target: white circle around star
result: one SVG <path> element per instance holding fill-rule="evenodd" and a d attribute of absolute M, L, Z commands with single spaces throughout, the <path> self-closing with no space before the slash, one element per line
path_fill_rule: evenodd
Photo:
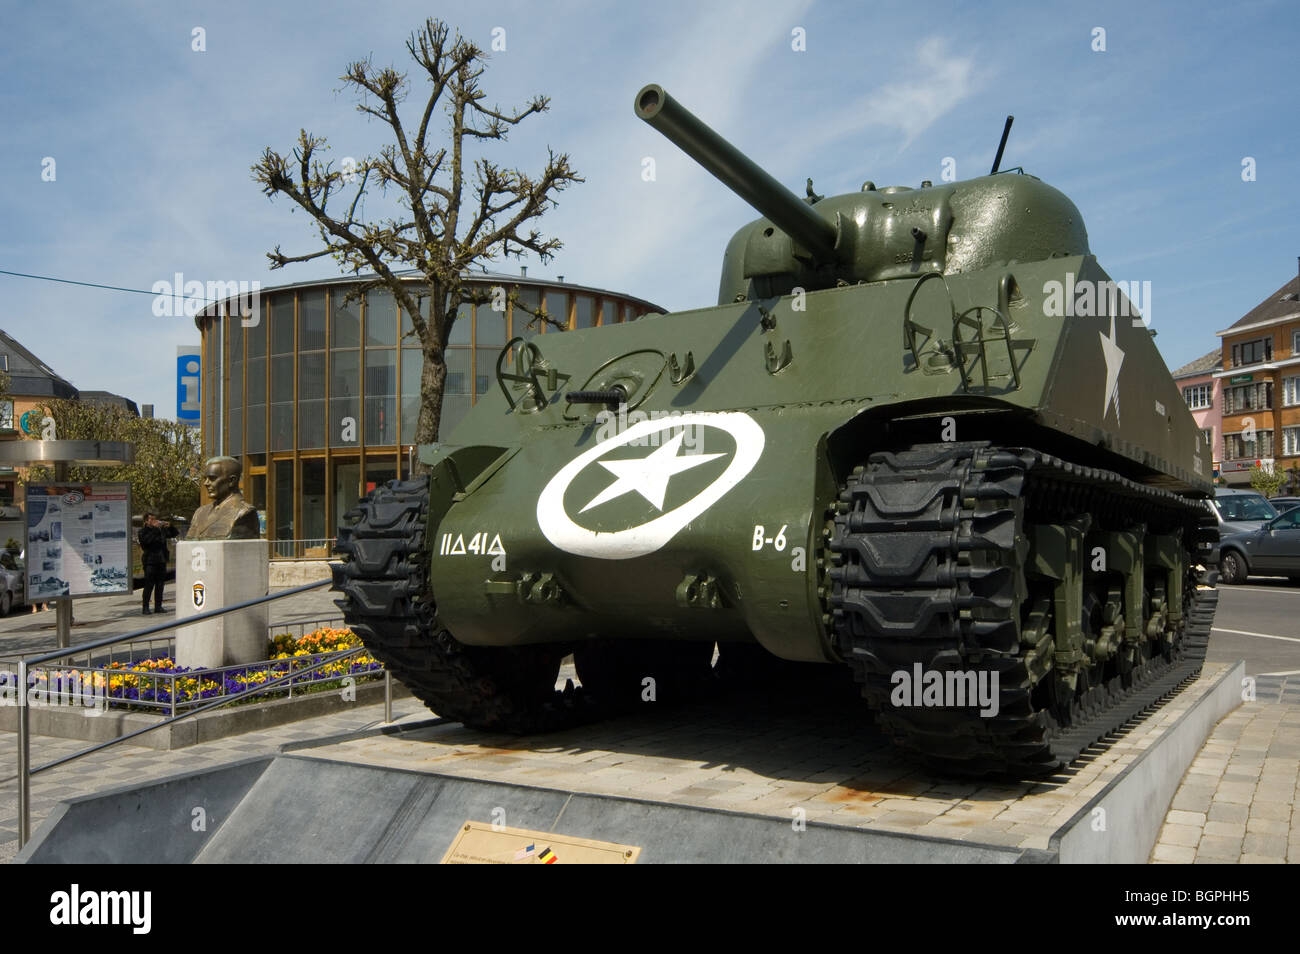
<path fill-rule="evenodd" d="M 705 512 L 753 469 L 763 450 L 766 438 L 759 424 L 742 412 L 699 412 L 666 419 L 643 421 L 587 450 L 561 469 L 548 483 L 537 500 L 537 521 L 544 535 L 557 548 L 576 555 L 626 560 L 658 551 L 691 521 Z M 724 472 L 691 499 L 643 524 L 616 531 L 594 531 L 576 524 L 565 509 L 564 497 L 572 481 L 587 467 L 597 462 L 617 479 L 585 504 L 580 513 L 629 493 L 637 493 L 658 510 L 662 510 L 668 484 L 675 475 L 725 454 L 679 454 L 684 434 L 679 433 L 642 459 L 599 461 L 602 456 L 619 447 L 663 431 L 693 426 L 713 428 L 727 432 L 735 441 L 736 449 Z"/>

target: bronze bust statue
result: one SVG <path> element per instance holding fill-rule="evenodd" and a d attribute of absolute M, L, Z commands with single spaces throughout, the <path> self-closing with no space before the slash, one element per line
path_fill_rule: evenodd
<path fill-rule="evenodd" d="M 187 540 L 259 539 L 260 535 L 258 512 L 245 501 L 239 490 L 242 467 L 238 460 L 227 456 L 210 458 L 204 465 L 203 485 L 211 502 L 201 506 L 194 512 Z"/>

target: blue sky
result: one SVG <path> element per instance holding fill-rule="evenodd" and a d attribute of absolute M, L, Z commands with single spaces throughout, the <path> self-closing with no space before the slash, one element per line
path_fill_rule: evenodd
<path fill-rule="evenodd" d="M 205 1 L 24 4 L 8 11 L 0 45 L 0 99 L 6 134 L 0 142 L 0 269 L 144 289 L 181 271 L 189 280 L 259 280 L 266 286 L 336 275 L 329 259 L 270 272 L 264 253 L 280 243 L 290 254 L 315 248 L 310 220 L 261 194 L 248 171 L 266 145 L 287 152 L 301 127 L 328 138 L 335 158 L 366 155 L 381 146 L 383 127 L 360 116 L 338 78 L 350 60 L 366 56 L 407 69 L 404 40 L 434 12 L 486 49 L 503 27 L 507 49 L 493 54 L 482 83 L 491 100 L 511 106 L 544 92 L 553 104 L 486 154 L 506 165 L 540 171 L 548 145 L 567 154 L 586 182 L 565 192 L 541 225 L 565 246 L 547 266 L 528 260 L 529 273 L 627 291 L 674 310 L 713 304 L 724 244 L 755 213 L 632 114 L 633 95 L 648 81 L 659 84 L 798 193 L 810 175 L 822 194 L 939 178 L 944 157 L 954 158 L 958 179 L 987 173 L 1006 113 L 1017 116 L 1003 167 L 1019 165 L 1070 195 L 1085 217 L 1093 252 L 1114 279 L 1151 282 L 1157 342 L 1172 368 L 1215 348 L 1221 331 L 1295 274 L 1300 247 L 1300 149 L 1297 68 L 1300 13 L 1294 3 L 959 3 L 711 2 L 425 4 Z M 199 340 L 191 319 L 154 317 L 150 297 L 0 276 L 0 325 L 81 389 L 108 389 L 174 414 L 174 347 Z M 644 156 L 656 158 L 657 181 L 640 178 Z M 206 52 L 191 50 L 193 28 L 206 31 Z M 56 181 L 41 181 L 45 156 L 55 158 Z M 1243 158 L 1255 159 L 1256 181 L 1242 181 Z M 805 30 L 806 51 L 792 50 L 793 29 Z M 1105 29 L 1105 52 L 1091 49 L 1096 27 Z"/>

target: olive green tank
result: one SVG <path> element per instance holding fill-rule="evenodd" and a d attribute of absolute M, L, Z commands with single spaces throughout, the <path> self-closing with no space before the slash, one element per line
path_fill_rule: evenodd
<path fill-rule="evenodd" d="M 1065 195 L 1019 170 L 921 187 L 875 187 L 836 197 L 795 196 L 654 85 L 637 93 L 636 112 L 764 215 L 736 232 L 724 251 L 718 305 L 611 326 L 513 340 L 499 356 L 496 383 L 444 442 L 418 449 L 428 477 L 390 484 L 362 502 L 341 530 L 335 581 L 348 622 L 406 685 L 440 715 L 486 729 L 538 732 L 637 704 L 672 702 L 708 687 L 716 644 L 719 663 L 761 654 L 850 670 L 880 725 L 904 747 L 945 772 L 1033 775 L 1049 772 L 1200 670 L 1216 597 L 1200 567 L 1213 539 L 1209 452 L 1136 307 L 1091 254 L 1081 213 Z M 556 691 L 558 665 L 572 652 L 582 688 Z"/>

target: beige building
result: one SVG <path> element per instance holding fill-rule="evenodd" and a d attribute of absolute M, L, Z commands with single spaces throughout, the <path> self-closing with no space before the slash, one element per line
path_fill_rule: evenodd
<path fill-rule="evenodd" d="M 1249 485 L 1250 471 L 1257 462 L 1267 468 L 1286 470 L 1300 467 L 1300 277 L 1294 277 L 1227 329 L 1217 333 L 1222 339 L 1222 368 L 1213 375 L 1223 385 L 1223 416 L 1224 444 L 1221 472 L 1228 484 L 1235 486 Z"/>

